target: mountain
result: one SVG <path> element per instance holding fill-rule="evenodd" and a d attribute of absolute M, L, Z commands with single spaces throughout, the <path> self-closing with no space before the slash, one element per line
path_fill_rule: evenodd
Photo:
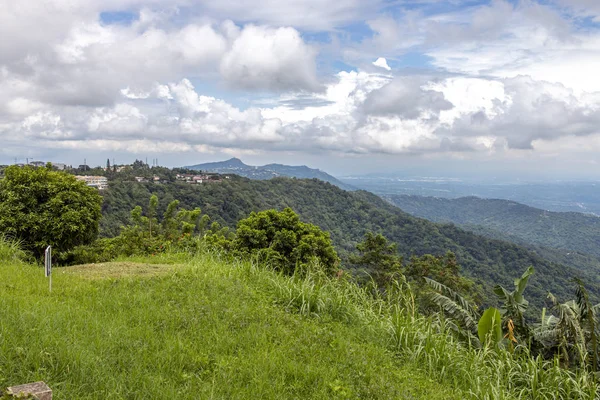
<path fill-rule="evenodd" d="M 262 166 L 251 166 L 244 163 L 239 158 L 232 158 L 225 161 L 200 164 L 184 167 L 193 170 L 200 170 L 206 172 L 211 172 L 225 174 L 234 174 L 248 178 L 258 180 L 265 180 L 277 177 L 288 177 L 304 179 L 311 179 L 315 178 L 335 185 L 345 190 L 355 190 L 355 188 L 318 169 L 313 169 L 306 166 L 292 166 L 280 164 L 269 164 Z"/>
<path fill-rule="evenodd" d="M 463 226 L 468 229 L 480 233 L 487 231 L 485 235 L 497 238 L 508 239 L 512 241 L 561 250 L 578 252 L 600 257 L 600 218 L 593 215 L 571 212 L 549 212 L 512 201 L 495 199 L 484 199 L 472 196 L 454 199 L 408 195 L 389 195 L 383 197 L 393 204 L 412 215 L 424 218 L 436 222 L 450 222 Z"/>
<path fill-rule="evenodd" d="M 491 289 L 494 284 L 501 284 L 508 288 L 512 287 L 514 278 L 520 276 L 529 265 L 535 266 L 536 272 L 527 291 L 528 297 L 536 308 L 541 310 L 549 290 L 563 300 L 572 295 L 571 277 L 578 276 L 585 280 L 591 293 L 597 298 L 600 293 L 600 268 L 585 271 L 547 260 L 535 252 L 519 245 L 478 235 L 451 224 L 439 224 L 413 216 L 373 194 L 365 191 L 348 192 L 328 183 L 315 180 L 276 178 L 268 180 L 252 180 L 241 178 L 211 184 L 195 185 L 172 183 L 159 185 L 150 183 L 115 183 L 104 193 L 103 218 L 101 225 L 103 235 L 108 236 L 118 234 L 120 226 L 128 221 L 130 210 L 137 205 L 145 207 L 151 194 L 157 194 L 160 200 L 159 212 L 163 212 L 169 201 L 177 199 L 187 208 L 198 207 L 214 221 L 232 227 L 251 212 L 274 208 L 279 209 L 289 206 L 297 212 L 303 221 L 313 223 L 330 232 L 335 246 L 342 258 L 346 259 L 367 231 L 380 232 L 397 244 L 400 252 L 406 259 L 413 255 L 431 254 L 442 255 L 449 251 L 454 252 L 465 274 L 483 286 L 490 304 L 494 299 Z"/>

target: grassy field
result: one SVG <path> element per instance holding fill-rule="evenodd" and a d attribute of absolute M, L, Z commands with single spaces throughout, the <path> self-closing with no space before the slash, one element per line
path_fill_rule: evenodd
<path fill-rule="evenodd" d="M 0 388 L 43 379 L 53 388 L 56 399 L 331 399 L 597 399 L 598 387 L 591 373 L 563 369 L 558 362 L 502 349 L 474 349 L 455 339 L 448 321 L 438 315 L 427 317 L 416 314 L 407 288 L 390 289 L 391 300 L 378 299 L 348 280 L 326 278 L 313 270 L 301 277 L 285 277 L 253 262 L 222 261 L 210 253 L 191 254 L 173 253 L 155 257 L 122 259 L 109 263 L 54 269 L 52 294 L 41 268 L 18 260 L 24 257 L 19 250 L 0 241 Z"/>
<path fill-rule="evenodd" d="M 389 349 L 389 338 L 385 330 L 375 329 L 353 317 L 354 311 L 340 305 L 324 307 L 300 300 L 300 304 L 285 299 L 290 290 L 289 280 L 247 264 L 231 265 L 203 255 L 183 264 L 173 264 L 173 260 L 155 260 L 151 263 L 128 261 L 54 269 L 52 294 L 41 268 L 13 260 L 5 255 L 0 261 L 0 387 L 40 380 L 45 381 L 53 388 L 55 399 L 279 399 L 337 398 L 462 399 L 466 395 L 448 385 L 434 380 L 414 362 L 401 359 Z"/>

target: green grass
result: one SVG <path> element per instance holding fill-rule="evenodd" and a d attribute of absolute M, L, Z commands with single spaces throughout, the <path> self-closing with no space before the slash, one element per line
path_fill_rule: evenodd
<path fill-rule="evenodd" d="M 223 261 L 209 253 L 190 254 L 170 253 L 155 257 L 123 259 L 111 263 L 54 269 L 52 294 L 41 268 L 20 262 L 17 246 L 3 249 L 0 240 L 0 387 L 44 379 L 55 390 L 55 399 L 212 399 L 283 399 L 388 398 L 411 399 L 597 399 L 597 384 L 588 372 L 564 370 L 558 363 L 502 350 L 472 349 L 453 337 L 449 322 L 440 316 L 424 317 L 414 313 L 410 292 L 400 286 L 390 292 L 393 300 L 383 301 L 345 278 L 329 279 L 312 270 L 302 277 L 285 277 L 253 262 Z"/>
<path fill-rule="evenodd" d="M 41 268 L 14 261 L 0 261 L 0 387 L 41 380 L 53 387 L 55 399 L 255 399 L 358 398 L 443 399 L 464 398 L 461 392 L 433 380 L 413 363 L 401 360 L 387 346 L 387 332 L 364 325 L 352 308 L 329 306 L 324 309 L 304 307 L 305 313 L 281 291 L 292 281 L 248 264 L 223 263 L 207 255 L 182 264 L 122 262 L 54 269 L 52 294 Z"/>

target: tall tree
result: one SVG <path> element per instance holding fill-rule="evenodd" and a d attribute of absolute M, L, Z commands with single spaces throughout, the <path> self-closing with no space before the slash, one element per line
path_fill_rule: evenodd
<path fill-rule="evenodd" d="M 41 258 L 47 245 L 51 245 L 58 251 L 66 251 L 78 245 L 91 243 L 98 235 L 98 222 L 101 216 L 101 198 L 96 189 L 87 186 L 70 174 L 54 171 L 50 168 L 39 168 L 10 166 L 5 170 L 5 177 L 0 183 L 0 233 L 21 240 L 26 248 Z"/>
<path fill-rule="evenodd" d="M 350 262 L 371 271 L 372 276 L 379 286 L 385 286 L 393 275 L 400 272 L 402 265 L 402 259 L 398 254 L 396 243 L 389 243 L 387 239 L 381 234 L 375 234 L 370 231 L 365 234 L 363 241 L 357 244 L 356 248 L 360 254 L 350 256 Z"/>

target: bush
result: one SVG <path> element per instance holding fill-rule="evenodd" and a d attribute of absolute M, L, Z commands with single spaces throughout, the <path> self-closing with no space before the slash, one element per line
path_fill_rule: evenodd
<path fill-rule="evenodd" d="M 333 275 L 338 269 L 339 259 L 333 246 L 328 232 L 324 232 L 317 226 L 301 222 L 297 214 L 291 208 L 287 208 L 282 211 L 270 210 L 255 213 L 251 213 L 249 217 L 240 221 L 237 226 L 236 237 L 231 248 L 244 254 L 255 255 L 267 262 L 276 269 L 290 275 L 294 273 L 298 267 L 305 268 L 312 262 L 317 261 L 328 275 Z"/>
<path fill-rule="evenodd" d="M 96 189 L 87 186 L 73 176 L 62 172 L 53 171 L 50 167 L 41 168 L 9 166 L 5 171 L 5 177 L 0 183 L 0 232 L 22 242 L 24 248 L 34 253 L 35 257 L 42 258 L 46 246 L 51 245 L 57 253 L 70 250 L 77 246 L 91 243 L 98 235 L 98 222 L 101 216 L 101 198 Z"/>

